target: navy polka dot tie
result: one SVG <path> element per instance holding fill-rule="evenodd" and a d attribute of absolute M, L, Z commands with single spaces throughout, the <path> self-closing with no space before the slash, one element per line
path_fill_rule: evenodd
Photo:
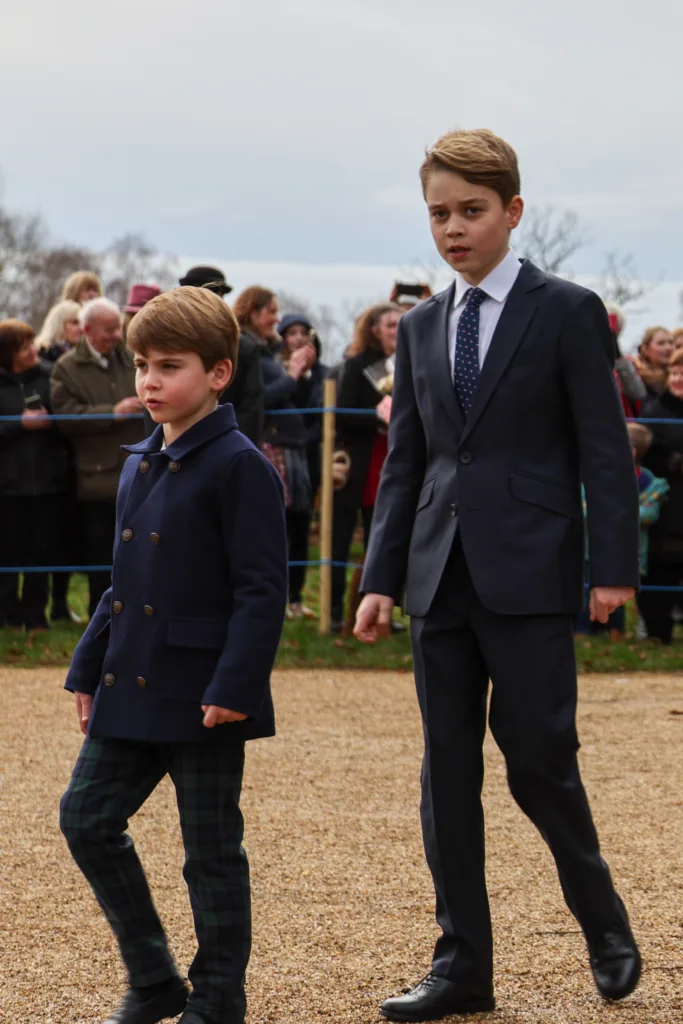
<path fill-rule="evenodd" d="M 465 418 L 470 410 L 479 380 L 479 316 L 481 303 L 489 296 L 482 290 L 477 287 L 470 289 L 466 303 L 457 325 L 456 346 L 453 370 L 454 386 Z"/>

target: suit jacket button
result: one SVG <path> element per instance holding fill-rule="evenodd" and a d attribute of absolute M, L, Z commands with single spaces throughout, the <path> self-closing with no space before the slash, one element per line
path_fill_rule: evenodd
<path fill-rule="evenodd" d="M 108 673 L 104 675 L 103 680 L 104 684 L 109 687 L 113 686 L 115 682 L 115 677 L 112 673 Z"/>
<path fill-rule="evenodd" d="M 123 610 L 123 605 L 121 601 L 115 600 L 112 605 L 112 610 L 116 615 L 120 614 Z"/>
<path fill-rule="evenodd" d="M 148 472 L 149 468 L 149 464 L 148 462 L 143 460 L 139 465 L 139 471 L 144 474 Z"/>
<path fill-rule="evenodd" d="M 150 537 L 151 541 L 154 545 L 158 545 L 160 542 L 160 536 L 158 533 L 154 532 L 150 534 Z"/>
<path fill-rule="evenodd" d="M 145 615 L 149 617 L 154 616 L 155 612 L 153 607 L 149 605 L 145 605 L 143 610 L 144 610 Z"/>
<path fill-rule="evenodd" d="M 454 517 L 458 515 L 458 504 L 454 503 L 450 505 L 450 514 Z"/>
<path fill-rule="evenodd" d="M 472 454 L 468 451 L 463 451 L 460 455 L 460 460 L 461 464 L 466 465 L 470 464 L 472 461 Z"/>
<path fill-rule="evenodd" d="M 147 684 L 145 678 L 144 678 L 140 676 L 136 678 L 137 685 L 141 688 L 145 688 Z"/>
<path fill-rule="evenodd" d="M 130 541 L 133 537 L 133 531 L 129 528 L 125 528 L 122 532 L 121 536 L 123 541 L 126 542 Z"/>
<path fill-rule="evenodd" d="M 174 461 L 171 461 L 168 466 L 170 472 L 178 472 L 180 469 L 180 464 Z"/>

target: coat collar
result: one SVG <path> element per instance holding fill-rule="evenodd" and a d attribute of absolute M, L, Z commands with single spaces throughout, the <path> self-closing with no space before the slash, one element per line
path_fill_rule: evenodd
<path fill-rule="evenodd" d="M 197 448 L 238 427 L 233 405 L 227 402 L 193 425 L 162 452 L 161 447 L 163 443 L 163 426 L 159 424 L 149 437 L 137 444 L 122 446 L 123 450 L 132 454 L 149 454 L 160 453 L 166 456 L 172 461 L 178 461 Z"/>
<path fill-rule="evenodd" d="M 516 280 L 510 291 L 485 360 L 471 410 L 465 423 L 454 389 L 448 351 L 448 334 L 449 322 L 456 295 L 456 282 L 434 297 L 431 310 L 427 311 L 433 318 L 433 334 L 436 339 L 436 350 L 433 354 L 436 381 L 442 401 L 458 429 L 462 441 L 469 434 L 480 417 L 505 369 L 519 344 L 536 309 L 536 301 L 530 295 L 547 283 L 547 275 L 528 260 L 520 260 L 522 265 Z"/>
<path fill-rule="evenodd" d="M 88 363 L 96 366 L 102 368 L 100 363 L 95 358 L 90 346 L 85 339 L 81 339 L 72 351 L 74 360 L 79 363 Z M 132 366 L 132 356 L 129 352 L 124 343 L 120 342 L 111 354 L 111 359 L 115 358 L 125 364 L 130 363 Z"/>

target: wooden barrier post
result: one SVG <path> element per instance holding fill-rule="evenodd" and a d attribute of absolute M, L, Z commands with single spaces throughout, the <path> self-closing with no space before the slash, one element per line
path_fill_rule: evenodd
<path fill-rule="evenodd" d="M 333 458 L 335 442 L 335 424 L 336 382 L 332 380 L 324 380 L 324 406 L 327 411 L 323 415 L 323 427 L 321 483 L 320 557 L 322 563 L 320 569 L 320 617 L 319 628 L 321 636 L 331 633 L 332 565 L 333 491 Z"/>

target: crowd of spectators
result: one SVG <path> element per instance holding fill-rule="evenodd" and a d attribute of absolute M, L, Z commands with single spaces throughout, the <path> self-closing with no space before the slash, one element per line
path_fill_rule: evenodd
<path fill-rule="evenodd" d="M 17 418 L 0 421 L 0 567 L 18 571 L 0 573 L 0 625 L 39 631 L 60 620 L 76 619 L 68 599 L 70 567 L 88 566 L 90 614 L 109 582 L 118 480 L 125 455 L 121 447 L 138 442 L 154 428 L 135 393 L 135 369 L 124 339 L 132 317 L 160 291 L 156 285 L 133 284 L 123 310 L 106 298 L 96 275 L 81 271 L 67 279 L 59 302 L 50 310 L 37 336 L 28 324 L 15 320 L 0 321 L 0 416 Z M 291 569 L 288 618 L 313 617 L 303 598 L 312 521 L 320 488 L 323 384 L 327 375 L 337 380 L 337 425 L 334 510 L 332 628 L 340 631 L 344 623 L 346 577 L 352 542 L 359 524 L 367 547 L 391 417 L 393 366 L 399 320 L 404 311 L 431 294 L 426 286 L 396 285 L 389 299 L 362 312 L 342 361 L 329 368 L 322 361 L 321 342 L 307 314 L 294 312 L 281 316 L 276 292 L 259 286 L 247 287 L 232 304 L 241 330 L 236 373 L 220 400 L 234 405 L 239 426 L 276 468 L 284 485 Z M 625 318 L 617 308 L 607 307 L 616 352 L 615 379 L 627 418 L 652 420 L 649 425 L 629 424 L 641 499 L 643 586 L 676 588 L 683 583 L 683 329 L 648 328 L 635 355 L 624 354 L 619 346 Z M 669 644 L 682 598 L 675 590 L 643 590 L 637 600 L 646 634 Z M 225 298 L 233 290 L 217 267 L 192 267 L 178 284 L 206 288 Z M 624 619 L 617 614 L 609 629 L 623 633 Z M 587 632 L 596 628 L 582 615 L 576 628 Z M 22 567 L 56 570 L 20 573 Z"/>

